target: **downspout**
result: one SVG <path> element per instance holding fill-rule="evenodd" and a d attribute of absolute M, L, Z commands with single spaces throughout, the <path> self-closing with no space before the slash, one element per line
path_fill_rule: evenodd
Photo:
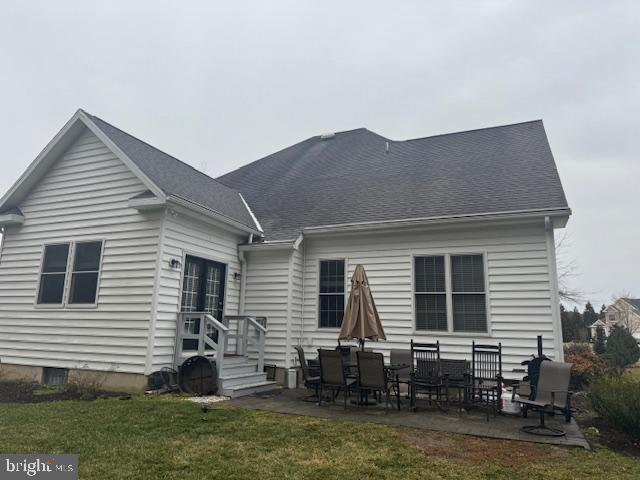
<path fill-rule="evenodd" d="M 556 255 L 554 235 L 553 221 L 549 216 L 545 216 L 545 232 L 547 256 L 548 256 L 549 274 L 552 308 L 552 320 L 554 328 L 554 348 L 556 352 L 555 361 L 564 361 L 563 343 L 560 313 L 560 305 Z"/>
<path fill-rule="evenodd" d="M 247 264 L 245 254 L 238 246 L 238 259 L 241 267 L 240 282 L 239 296 L 238 315 L 244 315 L 245 305 L 246 280 Z M 253 236 L 252 232 L 249 236 L 248 241 L 249 244 L 253 243 Z"/>
<path fill-rule="evenodd" d="M 241 268 L 240 283 L 239 296 L 238 315 L 244 315 L 245 305 L 246 279 L 247 263 L 244 251 L 238 250 L 238 259 L 240 263 Z"/>
<path fill-rule="evenodd" d="M 286 350 L 285 355 L 285 368 L 288 370 L 292 365 L 291 359 L 293 344 L 293 328 L 292 324 L 293 320 L 293 296 L 294 274 L 294 257 L 300 246 L 303 240 L 303 236 L 301 233 L 295 241 L 289 254 L 288 263 L 288 280 L 287 303 L 287 316 L 285 346 Z M 295 333 L 299 334 L 300 330 Z"/>
<path fill-rule="evenodd" d="M 293 283 L 293 268 L 295 248 L 294 248 L 289 252 L 288 267 L 288 279 L 287 286 L 288 284 L 287 299 L 287 311 L 286 316 L 287 320 L 286 324 L 285 353 L 285 368 L 288 370 L 291 366 L 292 333 L 292 319 Z"/>
<path fill-rule="evenodd" d="M 145 366 L 145 374 L 148 375 L 151 373 L 153 366 L 153 358 L 155 343 L 155 337 L 159 298 L 160 284 L 162 280 L 163 257 L 164 249 L 164 242 L 166 218 L 166 210 L 163 209 L 159 219 L 160 223 L 158 231 L 158 254 L 156 260 L 153 292 L 151 310 L 149 321 L 149 332 Z M 178 325 L 176 318 L 176 337 Z"/>
<path fill-rule="evenodd" d="M 4 227 L 0 227 L 0 265 L 2 261 L 2 252 L 5 240 L 6 232 L 6 227 L 2 226 Z"/>

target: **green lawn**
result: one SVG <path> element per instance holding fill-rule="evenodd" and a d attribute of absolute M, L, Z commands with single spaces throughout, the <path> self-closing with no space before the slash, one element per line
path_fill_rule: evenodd
<path fill-rule="evenodd" d="M 317 479 L 377 478 L 402 479 L 456 478 L 555 479 L 597 478 L 636 479 L 640 477 L 640 460 L 599 448 L 592 452 L 514 442 L 498 441 L 386 426 L 290 416 L 220 407 L 203 414 L 199 406 L 180 399 L 135 397 L 127 401 L 112 399 L 89 402 L 68 401 L 40 404 L 0 404 L 0 452 L 78 453 L 80 457 L 80 479 L 213 479 L 260 479 L 310 478 Z"/>

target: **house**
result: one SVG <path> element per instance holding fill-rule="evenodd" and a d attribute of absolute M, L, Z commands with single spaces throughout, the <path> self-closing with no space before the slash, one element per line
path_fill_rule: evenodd
<path fill-rule="evenodd" d="M 563 359 L 553 229 L 565 227 L 570 212 L 541 120 L 396 142 L 365 129 L 315 136 L 214 179 L 102 120 L 79 109 L 0 201 L 3 241 L 0 256 L 0 356 L 6 374 L 42 379 L 71 375 L 80 371 L 103 372 L 108 386 L 142 388 L 149 373 L 178 364 L 187 355 L 199 351 L 216 357 L 222 390 L 234 396 L 269 387 L 263 373 L 263 364 L 277 365 L 279 375 L 296 365 L 294 347 L 301 344 L 310 356 L 320 347 L 335 347 L 351 274 L 358 263 L 365 266 L 388 340 L 375 345 L 381 352 L 407 347 L 410 340 L 440 342 L 443 357 L 469 359 L 472 340 L 502 345 L 505 376 L 518 377 L 512 370 L 536 350 L 536 336 L 542 334 L 546 356 Z"/>
<path fill-rule="evenodd" d="M 605 309 L 603 318 L 598 320 L 589 326 L 592 338 L 596 338 L 596 331 L 599 326 L 604 330 L 605 336 L 609 335 L 611 328 L 615 325 L 619 325 L 628 329 L 636 339 L 640 342 L 640 299 L 628 298 L 619 298 Z"/>

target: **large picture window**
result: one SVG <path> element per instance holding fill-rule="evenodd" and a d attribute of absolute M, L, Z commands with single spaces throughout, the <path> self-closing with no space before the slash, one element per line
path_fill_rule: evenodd
<path fill-rule="evenodd" d="M 45 245 L 39 284 L 37 303 L 45 305 L 84 304 L 95 304 L 96 301 L 103 241 L 93 241 L 91 242 L 75 242 L 51 245 Z M 68 292 L 65 296 L 67 284 L 69 284 Z M 68 262 L 71 255 L 72 261 Z"/>
<path fill-rule="evenodd" d="M 487 332 L 487 305 L 486 300 L 484 258 L 480 253 L 471 255 L 447 255 L 414 257 L 414 285 L 416 330 L 463 332 Z"/>
<path fill-rule="evenodd" d="M 319 326 L 326 328 L 340 328 L 344 314 L 345 292 L 345 264 L 344 260 L 321 260 L 320 265 L 319 290 Z"/>

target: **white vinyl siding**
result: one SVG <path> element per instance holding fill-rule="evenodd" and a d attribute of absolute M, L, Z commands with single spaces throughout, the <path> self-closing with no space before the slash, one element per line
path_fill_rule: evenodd
<path fill-rule="evenodd" d="M 128 199 L 147 189 L 120 160 L 93 134 L 85 130 L 19 206 L 26 218 L 23 226 L 9 226 L 5 232 L 0 260 L 0 357 L 4 363 L 65 368 L 84 368 L 139 373 L 144 373 L 158 244 L 159 213 L 141 213 L 128 207 Z M 36 304 L 43 244 L 89 241 L 104 240 L 102 266 L 99 278 L 98 306 L 74 305 L 72 309 Z"/>
<path fill-rule="evenodd" d="M 317 238 L 307 237 L 305 241 L 304 306 L 304 330 L 302 344 L 311 356 L 321 347 L 334 347 L 337 343 L 337 331 L 318 328 L 318 268 L 320 258 L 346 258 L 347 280 L 352 276 L 355 267 L 359 262 L 365 266 L 373 294 L 388 341 L 372 344 L 373 348 L 387 353 L 392 348 L 407 348 L 411 338 L 420 341 L 440 341 L 443 358 L 470 358 L 472 339 L 488 343 L 502 342 L 505 375 L 509 378 L 512 368 L 520 368 L 520 362 L 536 351 L 536 335 L 542 335 L 546 354 L 554 358 L 560 358 L 554 346 L 555 337 L 561 333 L 553 330 L 552 299 L 544 224 L 540 221 L 536 223 L 477 227 L 434 227 L 412 232 L 382 233 Z M 415 329 L 413 274 L 413 259 L 418 256 L 463 255 L 471 253 L 483 253 L 486 272 L 487 332 L 423 332 Z"/>
<path fill-rule="evenodd" d="M 153 330 L 152 360 L 151 369 L 156 370 L 165 366 L 172 366 L 177 322 L 177 314 L 180 310 L 182 278 L 186 254 L 226 264 L 226 277 L 224 311 L 224 315 L 237 315 L 239 306 L 240 278 L 233 275 L 241 271 L 238 255 L 238 244 L 246 242 L 246 237 L 238 234 L 232 233 L 221 227 L 210 225 L 182 213 L 170 211 L 166 213 L 162 230 L 162 254 L 160 260 L 159 284 L 157 293 L 155 323 Z M 174 259 L 179 260 L 181 268 L 171 268 L 170 262 Z"/>
<path fill-rule="evenodd" d="M 265 362 L 283 367 L 286 365 L 287 337 L 291 334 L 288 322 L 288 317 L 294 306 L 290 301 L 289 289 L 290 283 L 290 250 L 272 250 L 270 251 L 251 251 L 246 253 L 247 263 L 244 313 L 248 315 L 267 316 L 267 332 L 265 350 Z"/>

